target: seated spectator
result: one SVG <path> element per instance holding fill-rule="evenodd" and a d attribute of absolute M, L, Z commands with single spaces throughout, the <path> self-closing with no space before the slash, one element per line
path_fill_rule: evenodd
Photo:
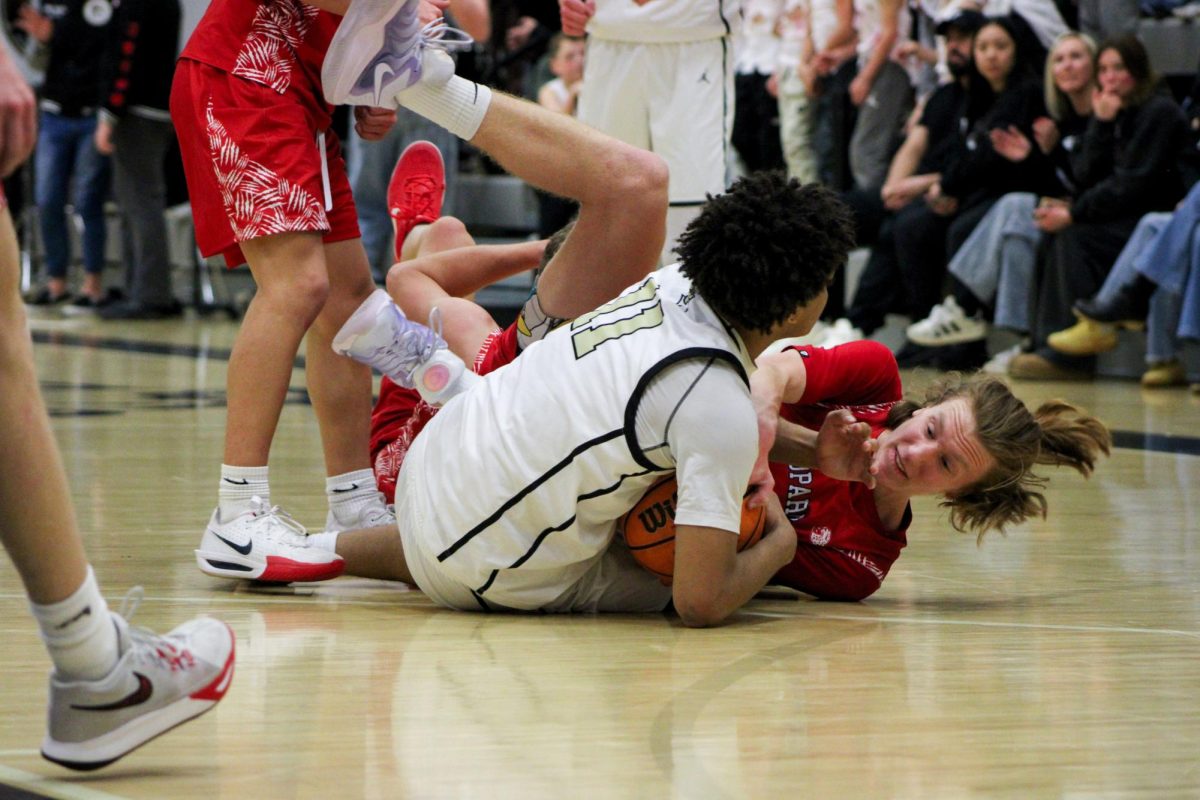
<path fill-rule="evenodd" d="M 910 128 L 904 142 L 892 160 L 885 183 L 879 191 L 853 190 L 842 196 L 854 213 L 859 246 L 874 245 L 845 320 L 838 320 L 833 326 L 845 332 L 845 338 L 868 335 L 883 325 L 885 315 L 899 307 L 901 294 L 900 277 L 894 246 L 895 214 L 912 203 L 923 203 L 922 197 L 939 178 L 957 147 L 961 111 L 966 99 L 970 82 L 979 79 L 973 68 L 973 41 L 975 33 L 985 20 L 980 13 L 968 11 L 939 25 L 938 33 L 945 38 L 946 63 L 954 79 L 940 87 L 928 98 L 918 119 Z M 838 342 L 823 339 L 821 343 L 830 346 Z"/>
<path fill-rule="evenodd" d="M 1036 79 L 1033 64 L 1009 18 L 989 19 L 974 36 L 974 63 L 977 74 L 971 79 L 959 117 L 955 148 L 948 157 L 945 168 L 920 199 L 907 205 L 896 213 L 894 244 L 906 312 L 914 319 L 923 319 L 940 298 L 946 263 L 999 197 L 1008 192 L 1037 189 L 1039 172 L 1033 164 L 1014 164 L 1000 154 L 992 144 L 992 131 L 1013 129 L 1032 140 L 1034 121 L 1045 114 L 1042 90 Z M 906 366 L 926 356 L 910 342 L 897 357 Z"/>
<path fill-rule="evenodd" d="M 1055 41 L 1045 67 L 1045 99 L 1048 115 L 1034 120 L 1034 143 L 1017 129 L 992 130 L 991 140 L 996 152 L 1011 162 L 1033 164 L 1046 185 L 1037 192 L 1007 193 L 992 207 L 948 264 L 954 291 L 925 318 L 908 326 L 908 340 L 928 348 L 985 340 L 989 329 L 983 317 L 990 317 L 996 326 L 1023 332 L 1028 332 L 1028 295 L 1041 234 L 1033 219 L 1039 193 L 1046 197 L 1066 198 L 1075 192 L 1071 162 L 1090 120 L 1096 44 L 1088 35 L 1069 31 Z"/>
<path fill-rule="evenodd" d="M 1184 193 L 1177 161 L 1186 141 L 1186 124 L 1180 108 L 1168 97 L 1158 93 L 1158 78 L 1151 69 L 1145 47 L 1133 36 L 1122 36 L 1105 43 L 1098 52 L 1096 70 L 1099 87 L 1093 98 L 1093 113 L 1074 171 L 1079 190 L 1073 200 L 1044 203 L 1036 211 L 1037 226 L 1045 233 L 1036 269 L 1031 326 L 1033 352 L 1018 354 L 1009 364 L 1009 375 L 1026 379 L 1090 379 L 1093 365 L 1091 357 L 1071 357 L 1049 348 L 1045 337 L 1072 324 L 1072 303 L 1096 293 L 1143 213 L 1171 208 Z"/>
<path fill-rule="evenodd" d="M 1185 370 L 1178 357 L 1180 339 L 1200 340 L 1200 183 L 1196 183 L 1174 213 L 1150 213 L 1142 218 L 1096 296 L 1076 302 L 1073 309 L 1079 320 L 1072 328 L 1048 336 L 1047 344 L 1056 351 L 1073 356 L 1087 356 L 1111 350 L 1117 345 L 1117 328 L 1148 327 L 1146 362 L 1148 367 L 1141 380 L 1142 385 L 1151 388 L 1184 385 L 1187 381 Z M 1193 377 L 1194 389 L 1200 392 L 1200 378 Z"/>

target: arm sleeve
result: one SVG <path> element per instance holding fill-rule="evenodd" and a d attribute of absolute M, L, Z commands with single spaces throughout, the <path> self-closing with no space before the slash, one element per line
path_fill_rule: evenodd
<path fill-rule="evenodd" d="M 792 562 L 777 573 L 770 583 L 790 587 L 824 600 L 849 601 L 859 601 L 873 594 L 882 583 L 870 570 L 833 548 L 817 547 L 802 541 Z"/>
<path fill-rule="evenodd" d="M 819 403 L 844 403 L 856 405 L 891 402 L 901 399 L 903 393 L 898 369 L 894 356 L 886 346 L 878 342 L 863 340 L 831 348 L 807 347 L 794 347 L 804 359 L 807 372 L 804 394 L 797 405 L 809 405 Z"/>
<path fill-rule="evenodd" d="M 668 369 L 650 384 L 638 412 L 638 437 L 640 442 L 653 440 L 665 443 L 675 467 L 678 486 L 676 523 L 716 528 L 736 533 L 740 530 L 742 501 L 757 454 L 757 423 L 747 386 L 733 368 L 722 361 L 686 361 Z"/>

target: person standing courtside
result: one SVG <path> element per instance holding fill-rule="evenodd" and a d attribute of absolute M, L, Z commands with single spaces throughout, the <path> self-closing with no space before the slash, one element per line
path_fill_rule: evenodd
<path fill-rule="evenodd" d="M 587 59 L 577 115 L 580 121 L 627 143 L 653 151 L 666 161 L 670 174 L 667 238 L 663 254 L 664 264 L 671 260 L 669 253 L 689 221 L 698 214 L 707 194 L 723 193 L 727 184 L 727 161 L 734 113 L 733 26 L 738 24 L 739 0 L 698 3 L 691 0 L 655 0 L 643 3 L 620 0 L 559 0 L 564 33 L 575 36 L 588 35 Z"/>
<path fill-rule="evenodd" d="M 178 0 L 114 0 L 115 15 L 102 66 L 101 107 L 95 137 L 96 150 L 113 158 L 115 198 L 120 208 L 124 229 L 127 268 L 126 299 L 100 308 L 99 315 L 105 319 L 155 319 L 180 315 L 182 309 L 172 290 L 165 218 L 166 184 L 164 161 L 174 136 L 169 113 L 169 97 L 177 52 L 181 11 Z"/>
<path fill-rule="evenodd" d="M 31 292 L 26 299 L 31 305 L 55 305 L 70 300 L 72 310 L 89 311 L 107 302 L 102 283 L 106 238 L 104 203 L 108 189 L 110 164 L 93 144 L 99 89 L 99 66 L 114 8 L 108 0 L 58 0 L 21 6 L 16 24 L 48 51 L 48 61 L 40 95 L 40 130 L 35 162 L 35 197 L 47 272 L 44 284 Z M 83 221 L 82 255 L 86 274 L 79 295 L 72 299 L 68 291 L 67 276 L 71 253 L 65 209 L 72 177 L 75 183 L 74 209 Z"/>

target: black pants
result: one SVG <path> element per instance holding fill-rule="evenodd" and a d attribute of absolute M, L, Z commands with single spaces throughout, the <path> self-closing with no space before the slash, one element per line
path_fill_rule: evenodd
<path fill-rule="evenodd" d="M 1092 358 L 1071 358 L 1049 348 L 1046 344 L 1047 335 L 1074 325 L 1075 319 L 1071 309 L 1075 300 L 1091 297 L 1098 291 L 1137 224 L 1138 218 L 1115 220 L 1103 223 L 1076 223 L 1056 234 L 1044 237 L 1039 252 L 1035 275 L 1036 291 L 1032 293 L 1031 319 L 1033 343 L 1037 352 L 1062 364 L 1089 369 L 1093 362 Z"/>
<path fill-rule="evenodd" d="M 770 95 L 766 87 L 768 76 L 757 73 L 735 75 L 736 100 L 735 105 L 735 116 L 731 139 L 749 172 L 784 168 L 785 164 L 782 152 L 777 98 Z"/>
<path fill-rule="evenodd" d="M 930 311 L 944 296 L 946 271 L 949 260 L 960 247 L 994 203 L 994 199 L 983 201 L 950 216 L 936 215 L 921 198 L 897 211 L 894 236 L 897 266 L 903 294 L 905 311 L 914 320 L 924 319 Z"/>

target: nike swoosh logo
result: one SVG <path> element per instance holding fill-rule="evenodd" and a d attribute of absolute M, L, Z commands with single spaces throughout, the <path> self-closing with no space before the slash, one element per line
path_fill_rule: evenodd
<path fill-rule="evenodd" d="M 350 487 L 342 489 L 343 488 L 336 488 L 331 490 L 331 493 L 336 494 L 347 493 L 355 491 L 360 488 L 359 484 L 355 483 L 350 486 Z"/>
<path fill-rule="evenodd" d="M 138 687 L 131 693 L 125 697 L 110 703 L 91 706 L 72 704 L 70 708 L 87 711 L 113 711 L 142 704 L 149 700 L 153 693 L 152 683 L 147 677 L 135 671 L 134 675 L 138 680 Z"/>
<path fill-rule="evenodd" d="M 247 479 L 235 480 L 227 478 L 223 478 L 222 480 L 227 483 L 235 485 L 240 485 L 244 486 L 249 485 L 249 481 Z"/>
<path fill-rule="evenodd" d="M 245 545 L 239 545 L 213 532 L 215 536 L 231 548 L 244 556 L 250 554 L 253 546 L 253 540 L 248 541 Z"/>
<path fill-rule="evenodd" d="M 374 92 L 373 101 L 376 106 L 381 105 L 381 89 L 384 82 L 395 74 L 391 66 L 386 62 L 381 62 L 376 65 L 374 73 Z"/>

